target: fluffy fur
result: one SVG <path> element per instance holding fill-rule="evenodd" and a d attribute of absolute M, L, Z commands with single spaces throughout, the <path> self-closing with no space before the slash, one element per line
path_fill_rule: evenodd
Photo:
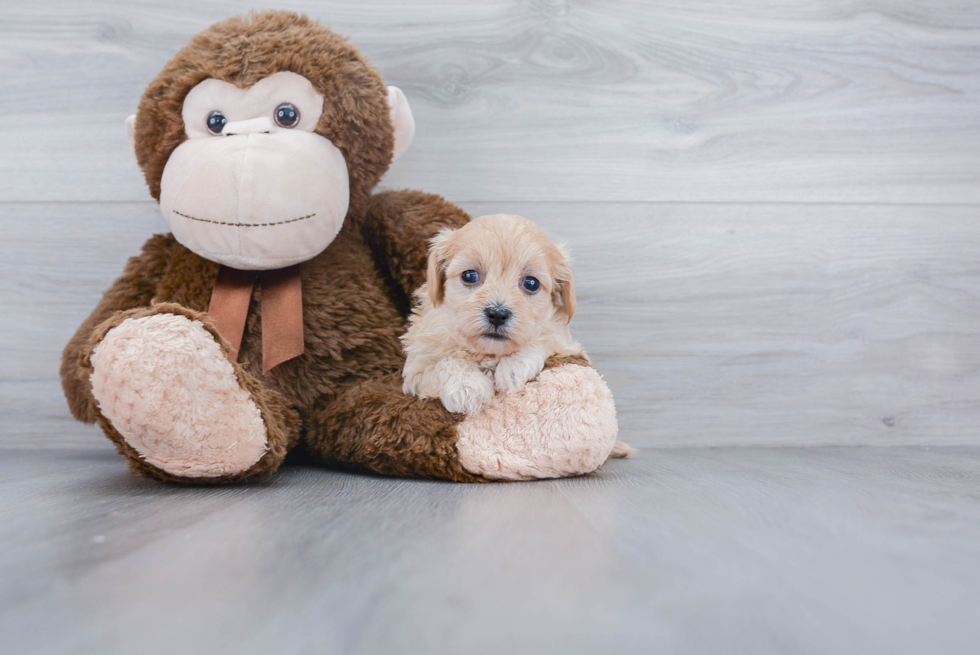
<path fill-rule="evenodd" d="M 519 480 L 560 477 L 591 472 L 605 462 L 615 447 L 618 429 L 613 401 L 608 388 L 594 369 L 570 364 L 545 370 L 536 381 L 511 395 L 494 397 L 481 414 L 461 424 L 457 446 L 462 466 L 488 479 Z M 576 397 L 576 403 L 567 403 L 568 397 Z"/>
<path fill-rule="evenodd" d="M 283 395 L 265 386 L 258 378 L 244 370 L 239 364 L 230 362 L 238 384 L 249 396 L 259 411 L 266 430 L 266 451 L 260 459 L 244 471 L 231 472 L 190 477 L 180 472 L 169 472 L 143 457 L 133 444 L 122 435 L 107 415 L 100 410 L 93 393 L 94 366 L 92 360 L 100 346 L 116 328 L 131 320 L 136 321 L 160 315 L 180 316 L 201 326 L 212 338 L 226 358 L 229 346 L 208 321 L 204 313 L 188 309 L 174 303 L 159 303 L 152 306 L 119 311 L 97 326 L 77 348 L 73 347 L 86 323 L 66 349 L 63 358 L 63 371 L 70 371 L 71 378 L 63 377 L 66 394 L 76 419 L 85 420 L 84 412 L 93 411 L 94 417 L 86 422 L 97 422 L 133 470 L 139 474 L 159 481 L 201 484 L 217 484 L 258 479 L 276 470 L 290 450 L 296 446 L 299 436 L 300 416 Z M 104 296 L 103 303 L 123 291 L 130 278 L 125 275 Z M 85 390 L 84 395 L 76 396 L 68 383 L 74 381 Z M 126 379 L 116 377 L 116 385 L 126 384 Z"/>
<path fill-rule="evenodd" d="M 140 318 L 128 318 L 107 334 L 92 353 L 92 390 L 102 412 L 145 461 L 171 474 L 192 478 L 234 475 L 249 469 L 267 452 L 266 428 L 257 405 L 238 382 L 233 366 L 219 345 L 201 323 L 180 315 L 162 313 Z"/>
<path fill-rule="evenodd" d="M 506 425 L 548 420 L 548 415 L 520 416 L 523 406 L 501 400 L 502 423 L 486 429 L 469 428 L 466 465 L 457 446 L 468 420 L 447 411 L 440 402 L 402 395 L 399 376 L 404 362 L 400 341 L 412 292 L 426 280 L 427 242 L 441 230 L 467 224 L 467 213 L 438 196 L 412 191 L 370 193 L 392 159 L 393 134 L 386 89 L 379 75 L 343 38 L 307 18 L 287 12 L 267 12 L 221 22 L 196 37 L 166 66 L 142 96 L 135 125 L 134 146 L 152 196 L 159 198 L 160 175 L 172 151 L 186 138 L 180 109 L 187 91 L 209 76 L 244 88 L 280 70 L 307 76 L 326 101 L 316 130 L 342 150 L 350 176 L 350 206 L 340 233 L 325 251 L 301 265 L 305 353 L 262 374 L 261 286 L 253 291 L 238 360 L 219 365 L 215 353 L 229 354 L 229 346 L 205 314 L 219 267 L 177 243 L 171 234 L 151 237 L 78 330 L 63 353 L 61 376 L 69 406 L 76 419 L 99 424 L 135 472 L 161 481 L 212 484 L 254 480 L 275 471 L 296 447 L 315 462 L 391 475 L 429 477 L 468 482 L 489 480 L 479 460 L 502 448 L 527 453 L 521 439 L 532 438 L 526 427 L 508 434 Z M 546 361 L 544 365 L 568 384 L 538 389 L 540 394 L 564 394 L 563 402 L 546 405 L 555 425 L 578 434 L 592 424 L 568 425 L 563 417 L 574 417 L 573 405 L 599 398 L 586 387 L 603 384 L 580 355 Z M 209 421 L 201 416 L 167 433 L 166 424 L 183 414 L 207 412 L 187 391 L 195 385 L 244 417 L 237 438 L 208 441 Z M 560 456 L 571 463 L 565 474 L 583 473 L 600 443 L 568 435 Z M 543 473 L 561 474 L 561 459 L 542 453 Z M 161 402 L 133 413 L 141 387 Z M 264 451 L 254 447 L 255 407 L 265 431 Z M 189 407 L 160 408 L 170 392 L 188 398 Z M 210 454 L 200 462 L 188 447 L 197 445 Z M 181 373 L 159 371 L 160 361 L 170 361 Z M 222 457 L 212 457 L 218 442 L 231 446 Z M 514 469 L 533 472 L 534 460 Z M 613 404 L 598 400 L 608 415 Z M 159 330 L 172 335 L 158 343 Z"/>
<path fill-rule="evenodd" d="M 416 307 L 410 319 L 410 327 L 402 339 L 406 355 L 403 391 L 425 398 L 441 398 L 447 410 L 476 415 L 496 392 L 516 392 L 541 372 L 548 356 L 585 355 L 580 345 L 572 340 L 568 326 L 575 309 L 572 269 L 566 252 L 551 242 L 533 222 L 520 216 L 498 214 L 476 218 L 462 228 L 442 230 L 431 242 L 426 284 L 416 293 Z M 506 311 L 507 317 L 501 325 L 494 325 L 487 312 Z M 527 290 L 521 283 L 529 277 L 539 282 L 536 291 Z M 475 284 L 463 281 L 464 271 L 479 277 Z"/>

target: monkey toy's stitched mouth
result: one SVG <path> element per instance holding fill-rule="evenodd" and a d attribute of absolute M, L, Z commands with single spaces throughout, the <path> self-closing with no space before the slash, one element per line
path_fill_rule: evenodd
<path fill-rule="evenodd" d="M 300 217 L 283 221 L 264 223 L 236 223 L 219 221 L 194 217 L 180 212 L 176 210 L 172 210 L 174 214 L 191 220 L 218 225 L 241 227 L 263 227 L 283 225 L 308 219 L 314 217 L 315 213 Z"/>

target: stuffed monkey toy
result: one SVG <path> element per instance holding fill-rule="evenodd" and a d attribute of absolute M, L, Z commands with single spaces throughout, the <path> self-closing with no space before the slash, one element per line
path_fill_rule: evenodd
<path fill-rule="evenodd" d="M 304 16 L 285 12 L 264 12 L 222 21 L 193 38 L 151 82 L 127 126 L 140 168 L 172 231 L 149 238 L 65 348 L 60 376 L 72 414 L 83 422 L 97 422 L 135 472 L 157 480 L 180 483 L 226 483 L 256 479 L 276 471 L 290 453 L 324 465 L 398 476 L 472 481 L 548 478 L 591 473 L 605 461 L 615 442 L 617 423 L 610 391 L 584 357 L 548 361 L 546 369 L 520 392 L 496 398 L 479 416 L 449 413 L 440 402 L 403 395 L 400 371 L 404 362 L 400 341 L 413 291 L 425 281 L 428 240 L 442 228 L 462 226 L 469 216 L 439 196 L 413 191 L 371 193 L 391 162 L 406 150 L 414 134 L 414 120 L 403 92 L 383 84 L 381 77 L 345 39 Z"/>

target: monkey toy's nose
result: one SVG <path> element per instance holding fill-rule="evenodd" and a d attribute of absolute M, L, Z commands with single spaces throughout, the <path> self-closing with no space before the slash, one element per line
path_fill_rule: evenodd
<path fill-rule="evenodd" d="M 273 120 L 268 117 L 260 117 L 252 119 L 239 121 L 229 122 L 224 126 L 221 132 L 221 136 L 227 136 L 244 135 L 260 133 L 269 133 L 275 126 Z"/>
<path fill-rule="evenodd" d="M 512 312 L 504 306 L 497 304 L 485 307 L 484 312 L 491 325 L 495 328 L 498 328 L 502 325 L 512 316 Z"/>

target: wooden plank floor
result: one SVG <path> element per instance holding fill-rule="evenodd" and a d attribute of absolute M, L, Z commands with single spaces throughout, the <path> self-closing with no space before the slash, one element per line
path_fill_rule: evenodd
<path fill-rule="evenodd" d="M 0 443 L 0 648 L 5 652 L 359 652 L 974 653 L 980 640 L 980 132 L 980 2 L 885 0 L 594 2 L 579 0 L 278 1 L 278 6 L 307 12 L 346 35 L 409 97 L 419 129 L 413 147 L 388 173 L 382 186 L 439 192 L 473 213 L 521 212 L 573 249 L 580 303 L 573 327 L 614 391 L 624 438 L 643 449 L 638 460 L 612 463 L 594 477 L 543 483 L 466 486 L 372 478 L 292 466 L 261 485 L 215 489 L 166 488 L 131 476 L 97 429 L 71 421 L 56 378 L 60 349 L 142 241 L 165 226 L 127 147 L 123 126 L 147 83 L 194 33 L 249 6 L 226 0 L 0 2 Z"/>
<path fill-rule="evenodd" d="M 135 478 L 108 447 L 93 452 L 8 450 L 0 461 L 0 630 L 6 653 L 234 652 L 239 653 L 596 653 L 975 653 L 980 639 L 980 448 L 645 449 L 638 459 L 612 462 L 592 477 L 537 483 L 472 485 L 386 480 L 294 466 L 264 484 L 219 489 L 170 487 Z"/>

